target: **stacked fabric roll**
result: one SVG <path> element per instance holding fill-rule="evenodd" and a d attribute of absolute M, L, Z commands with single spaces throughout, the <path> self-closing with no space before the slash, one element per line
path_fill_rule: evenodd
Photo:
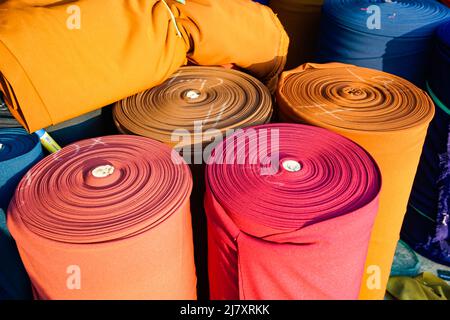
<path fill-rule="evenodd" d="M 296 69 L 282 73 L 276 98 L 280 108 L 280 117 L 288 121 L 307 123 L 326 128 L 344 135 L 364 147 L 375 159 L 380 167 L 383 179 L 383 186 L 380 198 L 380 208 L 371 237 L 363 282 L 361 288 L 360 299 L 382 299 L 384 294 L 400 230 L 428 126 L 434 114 L 434 106 L 429 96 L 409 82 L 399 77 L 375 70 L 337 63 L 328 64 L 306 64 Z"/>
<path fill-rule="evenodd" d="M 226 134 L 228 130 L 264 123 L 269 121 L 272 114 L 272 100 L 268 89 L 257 79 L 240 71 L 216 67 L 204 67 L 195 66 L 181 68 L 162 84 L 151 89 L 117 102 L 113 109 L 113 115 L 116 126 L 121 133 L 134 134 L 149 137 L 175 147 L 187 155 L 186 160 L 190 160 L 189 156 L 213 140 Z M 197 163 L 203 163 L 203 159 L 192 159 Z M 199 149 L 193 146 L 200 145 Z M 183 148 L 188 146 L 193 148 Z"/>
<path fill-rule="evenodd" d="M 43 157 L 43 152 L 37 136 L 28 134 L 25 130 L 18 128 L 0 128 L 0 299 L 28 299 L 31 295 L 31 291 L 28 278 L 18 254 L 16 246 L 6 227 L 5 214 L 12 196 L 20 180 L 27 172 L 27 170 Z"/>
<path fill-rule="evenodd" d="M 223 136 L 236 129 L 268 122 L 272 114 L 272 99 L 268 90 L 261 82 L 251 76 L 239 71 L 217 67 L 183 67 L 161 85 L 116 103 L 113 109 L 113 117 L 119 131 L 123 133 L 142 135 L 158 140 L 175 148 L 191 166 L 194 179 L 194 191 L 191 197 L 191 204 L 193 219 L 196 260 L 198 274 L 199 298 L 203 299 L 208 297 L 206 224 L 203 205 L 204 185 L 204 164 L 208 158 L 213 145 L 221 141 Z"/>
<path fill-rule="evenodd" d="M 16 242 L 26 269 L 32 281 L 34 296 L 38 299 L 194 299 L 196 284 L 189 203 L 192 181 L 188 166 L 180 159 L 179 164 L 173 164 L 170 148 L 156 141 L 144 137 L 128 136 L 109 136 L 98 139 L 85 140 L 69 146 L 41 161 L 29 171 L 31 179 L 23 179 L 19 185 L 8 211 L 8 226 Z"/>
<path fill-rule="evenodd" d="M 347 0 L 325 0 L 323 8 L 323 16 L 319 40 L 319 51 L 318 56 L 319 62 L 342 62 L 385 71 L 402 77 L 420 86 L 424 86 L 424 82 L 432 45 L 432 37 L 436 27 L 450 18 L 450 10 L 440 3 L 434 0 L 399 0 L 395 1 L 377 0 L 363 0 L 359 1 Z"/>
<path fill-rule="evenodd" d="M 321 12 L 323 0 L 271 0 L 269 5 L 275 12 L 288 33 L 290 40 L 288 55 L 287 59 L 286 68 L 289 69 L 296 67 L 304 63 L 314 61 L 317 48 L 317 40 L 319 33 Z"/>
<path fill-rule="evenodd" d="M 0 208 L 6 211 L 12 196 L 18 183 L 31 167 L 43 157 L 43 153 L 41 145 L 37 136 L 28 134 L 26 131 L 20 128 L 0 128 Z"/>
<path fill-rule="evenodd" d="M 183 4 L 173 0 L 150 0 L 145 2 L 122 0 L 79 0 L 67 2 L 47 0 L 46 5 L 31 3 L 27 1 L 5 1 L 0 3 L 0 57 L 0 89 L 11 112 L 28 131 L 32 132 L 71 119 L 162 83 L 189 59 L 198 65 L 214 65 L 233 64 L 246 70 L 274 89 L 280 72 L 284 69 L 289 40 L 281 24 L 270 8 L 251 1 L 190 0 Z M 255 37 L 255 29 L 260 36 Z"/>
<path fill-rule="evenodd" d="M 369 154 L 350 140 L 324 129 L 296 124 L 272 124 L 247 128 L 229 137 L 215 148 L 207 168 L 207 188 L 205 202 L 208 223 L 209 265 L 211 299 L 357 299 L 371 231 L 378 207 L 378 196 L 381 184 L 381 178 L 377 166 Z"/>
<path fill-rule="evenodd" d="M 415 180 L 409 203 L 408 210 L 402 229 L 402 238 L 419 253 L 439 263 L 450 266 L 450 241 L 448 225 L 449 221 L 450 189 L 450 138 L 450 92 L 449 88 L 450 80 L 450 22 L 441 26 L 437 31 L 436 42 L 428 86 L 428 90 L 435 103 L 436 109 L 436 114 L 430 126 Z"/>

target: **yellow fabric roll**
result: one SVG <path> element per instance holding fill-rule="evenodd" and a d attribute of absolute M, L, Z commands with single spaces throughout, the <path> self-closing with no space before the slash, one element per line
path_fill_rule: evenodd
<path fill-rule="evenodd" d="M 249 1 L 235 0 L 189 0 L 185 5 L 172 0 L 78 0 L 74 1 L 34 0 L 10 0 L 0 3 L 0 89 L 11 112 L 26 129 L 31 132 L 73 118 L 160 84 L 189 59 L 198 64 L 219 65 L 231 63 L 245 69 L 273 87 L 284 65 L 287 52 L 288 38 L 282 26 L 270 8 Z"/>
<path fill-rule="evenodd" d="M 380 207 L 371 237 L 359 299 L 383 299 L 400 230 L 428 126 L 434 114 L 433 102 L 426 93 L 409 82 L 399 77 L 375 70 L 337 63 L 327 64 L 306 64 L 282 74 L 277 92 L 277 99 L 281 119 L 289 121 L 307 123 L 326 128 L 341 134 L 355 141 L 367 150 L 374 158 L 381 169 L 383 182 L 380 198 Z"/>
<path fill-rule="evenodd" d="M 269 5 L 277 15 L 287 32 L 290 38 L 290 42 L 286 66 L 287 70 L 296 67 L 304 63 L 312 61 L 315 56 L 317 48 L 317 42 L 320 24 L 321 12 L 323 0 L 271 0 Z"/>

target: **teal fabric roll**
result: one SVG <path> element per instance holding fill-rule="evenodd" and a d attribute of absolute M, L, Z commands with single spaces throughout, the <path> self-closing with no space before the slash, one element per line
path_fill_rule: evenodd
<path fill-rule="evenodd" d="M 31 167 L 43 157 L 43 151 L 41 145 L 37 136 L 28 134 L 24 129 L 18 128 L 0 128 L 0 209 L 6 212 L 8 205 L 17 185 L 21 179 Z"/>
<path fill-rule="evenodd" d="M 21 299 L 31 299 L 31 289 L 29 280 L 21 261 L 14 241 L 6 227 L 6 217 L 5 212 L 19 182 L 30 168 L 43 157 L 43 151 L 40 143 L 36 135 L 31 135 L 21 128 L 0 128 L 0 300 Z"/>

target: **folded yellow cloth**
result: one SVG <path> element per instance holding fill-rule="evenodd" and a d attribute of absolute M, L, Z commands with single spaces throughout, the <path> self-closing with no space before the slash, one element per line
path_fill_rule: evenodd
<path fill-rule="evenodd" d="M 425 272 L 413 278 L 411 277 L 399 276 L 391 277 L 388 282 L 387 291 L 390 295 L 396 299 L 403 300 L 450 300 L 450 286 L 443 280 L 437 277 L 433 274 L 429 272 Z"/>
<path fill-rule="evenodd" d="M 29 132 L 65 121 L 160 84 L 190 59 L 197 64 L 206 65 L 235 64 L 262 80 L 274 89 L 277 77 L 284 67 L 289 39 L 282 26 L 270 8 L 249 1 L 237 0 L 190 0 L 183 4 L 169 0 L 78 0 L 74 1 L 36 0 L 7 0 L 0 3 L 0 89 L 11 112 Z"/>

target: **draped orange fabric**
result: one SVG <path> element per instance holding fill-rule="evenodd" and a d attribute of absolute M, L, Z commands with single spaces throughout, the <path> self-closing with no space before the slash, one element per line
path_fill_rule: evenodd
<path fill-rule="evenodd" d="M 13 115 L 31 132 L 70 119 L 150 88 L 163 82 L 189 59 L 198 64 L 207 65 L 233 64 L 247 70 L 273 88 L 286 60 L 288 38 L 282 26 L 270 8 L 250 1 L 234 0 L 191 0 L 181 4 L 173 0 L 78 0 L 74 1 L 34 0 L 9 0 L 0 3 L 0 89 L 4 94 L 6 102 Z"/>
<path fill-rule="evenodd" d="M 282 74 L 277 92 L 277 100 L 280 110 L 280 119 L 311 124 L 329 129 L 350 138 L 366 149 L 376 160 L 381 170 L 383 182 L 380 198 L 380 207 L 371 237 L 359 299 L 383 299 L 401 226 L 428 126 L 434 114 L 434 105 L 426 93 L 409 82 L 399 77 L 375 70 L 337 63 L 328 64 L 306 64 Z"/>
<path fill-rule="evenodd" d="M 180 164 L 174 164 L 171 148 L 159 142 L 147 138 L 122 135 L 84 140 L 68 146 L 56 153 L 47 157 L 32 168 L 19 185 L 8 210 L 8 226 L 17 244 L 22 260 L 31 280 L 35 298 L 40 299 L 196 299 L 196 282 L 189 198 L 192 188 L 192 179 L 187 165 L 179 159 Z"/>

